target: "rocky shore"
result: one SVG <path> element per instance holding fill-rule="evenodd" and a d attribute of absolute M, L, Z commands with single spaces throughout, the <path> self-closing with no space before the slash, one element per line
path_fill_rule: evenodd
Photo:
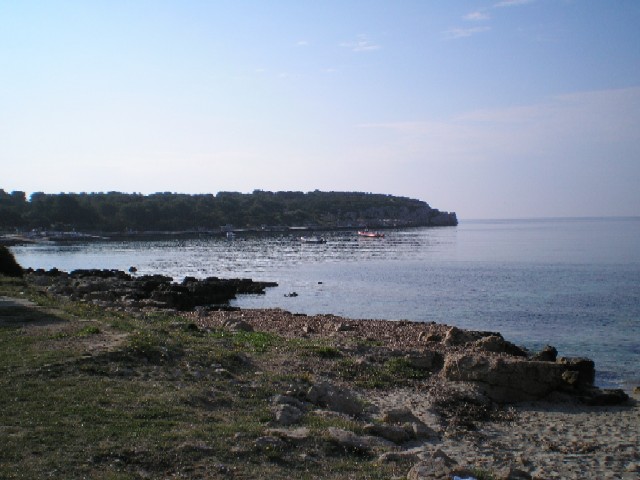
<path fill-rule="evenodd" d="M 44 288 L 47 293 L 79 301 L 90 302 L 95 305 L 107 308 L 126 308 L 139 309 L 143 308 L 172 309 L 183 311 L 205 306 L 209 308 L 226 308 L 228 302 L 239 294 L 262 294 L 267 287 L 278 286 L 273 282 L 257 282 L 250 279 L 222 279 L 215 277 L 210 277 L 200 280 L 193 277 L 185 277 L 181 283 L 174 283 L 172 277 L 160 275 L 145 275 L 137 276 L 117 270 L 85 269 L 75 270 L 69 273 L 55 269 L 46 271 L 29 269 L 24 271 L 28 283 Z"/>
<path fill-rule="evenodd" d="M 112 270 L 80 270 L 72 272 L 29 270 L 24 275 L 24 283 L 49 296 L 115 312 L 143 321 L 155 312 L 180 316 L 182 323 L 160 328 L 154 335 L 164 346 L 155 348 L 144 343 L 142 369 L 163 367 L 171 378 L 176 368 L 188 371 L 191 378 L 211 379 L 218 388 L 266 389 L 256 378 L 296 378 L 266 395 L 269 417 L 258 435 L 250 439 L 237 432 L 227 454 L 239 459 L 264 456 L 287 466 L 300 462 L 309 472 L 337 459 L 354 456 L 395 471 L 394 478 L 421 479 L 519 479 L 602 478 L 631 479 L 640 477 L 640 409 L 636 401 L 621 390 L 607 390 L 594 387 L 595 365 L 590 359 L 561 357 L 552 345 L 533 353 L 504 339 L 499 332 L 467 331 L 448 325 L 402 321 L 356 320 L 327 315 L 308 316 L 279 310 L 241 310 L 228 308 L 228 300 L 241 293 L 261 293 L 272 284 L 248 280 L 186 279 L 179 284 L 164 276 L 143 276 Z M 227 363 L 207 364 L 186 360 L 185 346 L 172 353 L 173 331 L 219 340 L 224 345 L 244 339 L 252 342 L 254 353 L 223 353 Z M 82 358 L 101 358 L 102 352 L 121 351 L 131 333 L 109 337 L 99 333 Z M 228 464 L 216 478 L 235 478 Z M 114 370 L 136 376 L 134 364 Z M 232 408 L 236 401 L 227 395 L 225 408 Z M 197 411 L 206 396 L 190 405 Z M 140 338 L 134 341 L 134 351 L 140 351 Z M 361 478 L 356 473 L 341 478 Z M 185 372 L 176 381 L 183 385 Z"/>

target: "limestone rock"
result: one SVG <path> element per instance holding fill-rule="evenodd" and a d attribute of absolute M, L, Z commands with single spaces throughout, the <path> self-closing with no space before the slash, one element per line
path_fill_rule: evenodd
<path fill-rule="evenodd" d="M 238 331 L 253 332 L 253 327 L 249 323 L 243 320 L 235 319 L 230 319 L 224 322 L 223 326 L 233 331 Z"/>
<path fill-rule="evenodd" d="M 442 343 L 449 346 L 463 345 L 476 339 L 472 332 L 465 330 L 460 329 L 456 327 L 451 327 L 446 333 Z"/>
<path fill-rule="evenodd" d="M 557 350 L 554 346 L 547 345 L 539 352 L 535 354 L 532 358 L 532 360 L 540 361 L 544 361 L 555 362 L 557 358 Z"/>
<path fill-rule="evenodd" d="M 304 414 L 300 409 L 292 405 L 288 404 L 277 404 L 273 409 L 276 423 L 282 425 L 290 425 L 296 423 L 301 419 Z"/>
<path fill-rule="evenodd" d="M 474 342 L 474 345 L 484 351 L 498 353 L 505 353 L 514 356 L 526 357 L 527 353 L 525 350 L 497 335 L 491 335 L 479 339 Z"/>
<path fill-rule="evenodd" d="M 345 389 L 332 385 L 327 382 L 322 382 L 312 386 L 307 393 L 307 399 L 312 403 L 321 407 L 329 409 L 338 412 L 345 413 L 351 415 L 360 415 L 363 411 L 363 403 L 353 393 Z"/>
<path fill-rule="evenodd" d="M 562 375 L 566 369 L 563 365 L 548 362 L 528 361 L 505 357 L 467 354 L 450 355 L 446 358 L 443 370 L 445 376 L 448 380 L 479 382 L 483 385 L 487 394 L 492 400 L 503 403 L 540 399 L 565 385 Z"/>
<path fill-rule="evenodd" d="M 268 435 L 277 437 L 282 439 L 288 441 L 295 443 L 300 443 L 311 438 L 311 431 L 306 427 L 301 427 L 297 428 L 291 429 L 280 428 L 268 429 L 265 433 Z"/>
<path fill-rule="evenodd" d="M 329 427 L 327 431 L 330 440 L 338 446 L 346 450 L 364 453 L 369 453 L 372 449 L 381 448 L 386 448 L 396 446 L 392 442 L 378 437 L 366 435 L 364 436 L 358 435 L 350 431 L 334 427 Z"/>
<path fill-rule="evenodd" d="M 386 410 L 382 412 L 382 421 L 386 423 L 393 424 L 400 424 L 410 422 L 420 422 L 419 418 L 414 415 L 412 411 L 408 408 L 404 407 L 399 407 Z"/>
<path fill-rule="evenodd" d="M 452 477 L 451 472 L 457 462 L 451 458 L 439 449 L 434 452 L 430 458 L 413 466 L 407 475 L 407 480 L 450 480 Z"/>

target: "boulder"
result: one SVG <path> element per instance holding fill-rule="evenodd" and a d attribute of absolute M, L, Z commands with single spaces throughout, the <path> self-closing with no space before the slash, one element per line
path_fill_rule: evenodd
<path fill-rule="evenodd" d="M 555 347 L 547 345 L 539 352 L 532 356 L 532 360 L 540 361 L 544 361 L 555 362 L 557 358 L 557 350 Z"/>
<path fill-rule="evenodd" d="M 237 319 L 229 319 L 224 322 L 223 325 L 226 328 L 233 331 L 238 331 L 251 332 L 254 330 L 251 324 L 243 320 Z"/>
<path fill-rule="evenodd" d="M 312 386 L 307 393 L 307 399 L 312 403 L 321 407 L 329 409 L 336 412 L 344 413 L 350 415 L 360 415 L 363 411 L 363 403 L 353 393 L 346 389 L 335 386 L 327 382 L 322 382 Z"/>
<path fill-rule="evenodd" d="M 607 406 L 623 404 L 629 400 L 629 396 L 621 389 L 591 389 L 582 399 L 587 405 L 594 406 Z"/>
<path fill-rule="evenodd" d="M 366 435 L 358 435 L 350 431 L 334 427 L 329 427 L 327 430 L 329 439 L 331 442 L 347 451 L 362 453 L 369 453 L 374 449 L 394 447 L 394 443 L 378 437 Z"/>
<path fill-rule="evenodd" d="M 588 385 L 591 377 L 589 365 L 593 366 L 593 362 L 580 360 L 553 363 L 498 356 L 470 354 L 447 355 L 443 371 L 444 375 L 447 380 L 477 382 L 483 386 L 487 395 L 493 400 L 502 403 L 509 403 L 521 401 L 540 399 L 557 390 L 573 391 L 577 388 Z M 573 374 L 566 372 L 578 372 L 579 379 Z M 568 378 L 574 383 L 567 383 Z"/>
<path fill-rule="evenodd" d="M 413 466 L 407 475 L 407 480 L 449 480 L 453 477 L 451 473 L 457 462 L 451 458 L 439 449 L 432 454 L 430 458 Z"/>
<path fill-rule="evenodd" d="M 512 343 L 505 340 L 502 336 L 494 335 L 490 335 L 479 339 L 474 342 L 474 346 L 484 351 L 496 353 L 503 353 L 514 356 L 525 357 L 527 356 L 527 351 Z"/>
<path fill-rule="evenodd" d="M 273 407 L 274 416 L 276 423 L 280 425 L 291 425 L 298 422 L 304 414 L 300 409 L 295 406 L 288 404 L 278 404 Z"/>
<path fill-rule="evenodd" d="M 466 343 L 474 341 L 477 338 L 469 331 L 460 329 L 456 327 L 451 327 L 446 333 L 442 343 L 448 346 L 464 345 Z"/>

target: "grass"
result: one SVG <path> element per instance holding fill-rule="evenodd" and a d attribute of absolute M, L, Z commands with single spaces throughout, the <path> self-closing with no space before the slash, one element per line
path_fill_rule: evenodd
<path fill-rule="evenodd" d="M 6 307 L 0 313 L 0 479 L 64 478 L 69 479 L 91 478 L 117 480 L 148 478 L 363 478 L 380 479 L 406 475 L 409 466 L 400 464 L 379 465 L 372 459 L 343 453 L 337 456 L 328 446 L 321 433 L 331 425 L 358 431 L 359 423 L 341 419 L 330 419 L 310 414 L 302 421 L 316 434 L 301 444 L 287 444 L 284 448 L 265 451 L 256 447 L 256 442 L 271 425 L 270 398 L 291 389 L 306 390 L 317 372 L 295 371 L 269 366 L 271 358 L 316 358 L 329 372 L 343 368 L 349 358 L 332 346 L 306 341 L 287 340 L 272 334 L 257 332 L 201 331 L 180 317 L 163 314 L 136 316 L 103 310 L 92 305 L 56 300 L 19 280 L 0 277 L 0 295 L 31 299 L 41 307 Z M 382 372 L 409 377 L 413 374 L 399 363 L 380 366 Z"/>
<path fill-rule="evenodd" d="M 349 381 L 362 388 L 380 389 L 389 388 L 406 384 L 412 381 L 425 379 L 429 376 L 429 371 L 413 367 L 409 361 L 402 357 L 395 357 L 387 360 L 382 363 L 364 362 L 357 362 L 352 358 L 341 359 L 336 367 L 336 372 L 339 378 Z"/>

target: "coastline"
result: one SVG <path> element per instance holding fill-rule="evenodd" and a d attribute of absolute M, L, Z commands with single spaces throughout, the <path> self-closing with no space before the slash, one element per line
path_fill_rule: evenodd
<path fill-rule="evenodd" d="M 640 393 L 637 388 L 629 400 L 622 405 L 588 406 L 570 395 L 555 392 L 543 399 L 501 405 L 500 415 L 475 422 L 470 429 L 455 427 L 451 418 L 444 419 L 436 406 L 441 400 L 456 402 L 462 396 L 466 402 L 475 395 L 483 396 L 472 384 L 461 382 L 450 384 L 439 379 L 432 379 L 419 385 L 359 392 L 377 413 L 397 409 L 406 409 L 439 434 L 437 440 L 415 441 L 399 454 L 415 462 L 415 475 L 406 478 L 451 478 L 444 476 L 420 476 L 418 465 L 432 465 L 435 458 L 442 460 L 449 471 L 469 471 L 471 465 L 484 471 L 494 472 L 495 478 L 568 479 L 599 478 L 634 479 L 640 474 L 640 453 L 637 448 L 640 443 Z M 425 346 L 424 338 L 425 324 L 416 322 L 379 320 L 355 320 L 329 315 L 306 316 L 277 309 L 255 309 L 232 312 L 185 313 L 203 329 L 243 322 L 245 328 L 273 333 L 293 339 L 300 338 L 330 339 L 330 344 L 342 349 L 360 349 L 361 360 L 365 361 L 367 349 L 362 347 L 362 342 L 376 342 L 400 354 L 414 353 Z M 440 324 L 430 324 L 431 330 L 445 335 L 452 327 Z M 449 345 L 446 350 L 457 350 L 459 346 Z M 363 337 L 358 330 L 366 331 Z"/>
<path fill-rule="evenodd" d="M 120 271 L 90 270 L 71 272 L 28 270 L 23 279 L 0 279 L 0 339 L 7 353 L 2 365 L 4 392 L 17 387 L 16 393 L 2 394 L 3 418 L 12 462 L 0 469 L 12 479 L 20 468 L 33 468 L 34 478 L 44 472 L 27 452 L 37 449 L 29 433 L 35 417 L 41 430 L 55 432 L 82 419 L 88 430 L 63 439 L 65 453 L 83 445 L 91 460 L 63 453 L 43 457 L 44 464 L 55 462 L 66 478 L 77 478 L 105 468 L 129 478 L 203 475 L 213 468 L 225 473 L 212 478 L 256 478 L 257 471 L 272 478 L 403 478 L 416 480 L 461 478 L 486 479 L 637 478 L 640 473 L 640 408 L 637 387 L 631 399 L 621 391 L 594 387 L 595 365 L 586 358 L 560 358 L 552 346 L 531 353 L 505 340 L 499 332 L 473 331 L 433 322 L 346 319 L 340 316 L 295 314 L 281 309 L 239 309 L 210 303 L 222 293 L 233 295 L 240 288 L 265 288 L 248 280 L 187 279 L 179 286 L 160 276 L 132 276 Z M 186 447 L 194 458 L 176 463 L 159 461 L 169 453 L 183 459 Z M 62 388 L 62 395 L 45 402 L 39 397 Z M 152 460 L 141 465 L 134 452 L 140 449 Z M 123 424 L 133 400 L 133 417 Z M 73 408 L 82 397 L 82 414 Z M 104 431 L 114 431 L 110 441 L 102 435 Z M 139 438 L 141 427 L 150 436 Z M 60 431 L 50 441 L 58 442 Z"/>
<path fill-rule="evenodd" d="M 293 314 L 279 309 L 184 312 L 114 308 L 115 320 L 101 320 L 95 317 L 100 308 L 66 301 L 44 309 L 14 293 L 13 298 L 3 297 L 0 306 L 2 325 L 22 329 L 27 336 L 45 334 L 44 351 L 63 345 L 79 344 L 73 347 L 87 373 L 98 368 L 102 375 L 132 382 L 162 381 L 168 390 L 203 391 L 180 408 L 189 407 L 192 419 L 205 415 L 211 428 L 225 421 L 215 413 L 222 407 L 234 409 L 244 401 L 233 389 L 249 392 L 265 390 L 246 413 L 263 418 L 250 432 L 233 434 L 219 448 L 191 438 L 172 446 L 165 444 L 164 449 L 195 449 L 225 460 L 213 478 L 242 478 L 248 462 L 270 469 L 270 478 L 318 478 L 360 478 L 451 479 L 453 475 L 479 479 L 529 479 L 636 478 L 640 471 L 639 437 L 640 409 L 637 397 L 617 406 L 587 406 L 572 394 L 554 393 L 544 400 L 506 405 L 493 401 L 472 382 L 450 382 L 435 372 L 443 367 L 427 351 L 449 355 L 473 349 L 464 339 L 487 338 L 487 332 L 467 332 L 446 325 L 378 320 L 351 320 L 331 315 L 309 316 Z M 222 342 L 221 366 L 197 363 L 186 352 L 188 342 L 173 354 L 171 344 L 178 338 L 202 339 L 210 350 L 213 342 Z M 107 471 L 139 472 L 122 478 L 159 478 L 176 471 L 175 464 L 139 467 L 131 454 L 120 453 L 121 463 L 112 463 Z M 66 356 L 62 363 L 39 366 L 36 377 L 46 383 L 83 374 L 75 370 L 73 357 Z M 81 469 L 72 455 L 58 454 L 59 468 L 73 479 Z M 145 355 L 134 363 L 119 365 L 136 337 L 135 350 Z M 138 339 L 156 338 L 152 333 L 139 336 L 146 329 L 160 329 L 161 351 Z M 87 325 L 94 325 L 94 334 L 73 335 L 56 333 L 73 329 L 87 330 Z M 22 436 L 19 424 L 8 428 L 12 446 Z M 223 402 L 205 399 L 212 382 Z M 102 454 L 93 454 L 90 467 L 104 469 Z M 261 384 L 268 378 L 289 378 L 283 385 L 279 379 L 269 388 Z M 32 405 L 23 403 L 20 408 L 29 416 L 36 414 Z M 121 322 L 132 322 L 137 330 L 119 330 Z M 118 401 L 114 396 L 98 400 L 104 405 Z M 65 309 L 75 313 L 65 321 L 60 320 Z M 202 461 L 187 468 L 193 473 L 202 468 Z M 56 425 L 74 419 L 56 416 Z M 115 448 L 132 449 L 124 439 Z M 389 372 L 382 370 L 391 364 L 402 367 Z M 55 409 L 55 402 L 45 404 L 48 411 Z M 98 428 L 104 419 L 93 419 Z M 162 419 L 145 421 L 148 426 Z M 308 474 L 299 473 L 300 464 Z M 379 476 L 365 473 L 377 471 Z M 266 418 L 264 408 L 271 412 Z"/>

